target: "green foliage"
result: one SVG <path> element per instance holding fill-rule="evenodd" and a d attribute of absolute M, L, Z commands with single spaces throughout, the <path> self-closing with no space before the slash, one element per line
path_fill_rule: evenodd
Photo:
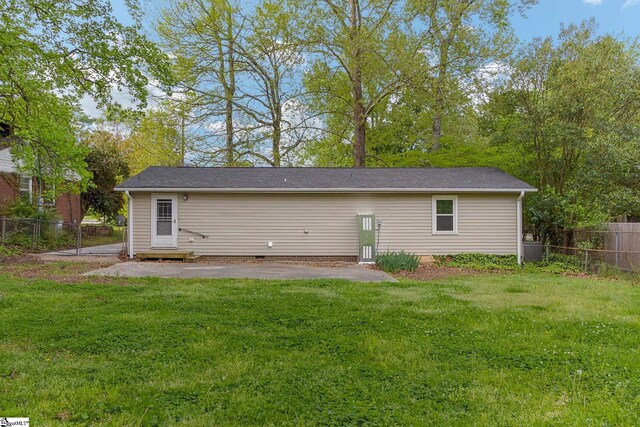
<path fill-rule="evenodd" d="M 553 233 L 555 229 L 567 229 L 597 225 L 622 215 L 632 215 L 640 211 L 640 143 L 640 64 L 640 51 L 636 41 L 616 38 L 609 35 L 597 36 L 595 21 L 587 21 L 578 26 L 572 25 L 562 29 L 557 41 L 550 38 L 534 41 L 523 48 L 512 60 L 510 77 L 490 96 L 490 100 L 483 108 L 482 127 L 494 146 L 508 148 L 519 163 L 505 163 L 506 169 L 539 188 L 540 193 L 526 197 L 525 219 L 533 232 L 544 240 L 558 241 L 561 237 Z"/>
<path fill-rule="evenodd" d="M 19 247 L 13 247 L 5 245 L 1 245 L 0 248 L 0 257 L 9 257 L 22 255 L 25 252 Z"/>
<path fill-rule="evenodd" d="M 129 166 L 124 156 L 118 147 L 118 140 L 110 133 L 98 131 L 88 135 L 86 143 L 89 147 L 89 152 L 86 159 L 88 169 L 92 174 L 91 185 L 81 195 L 83 212 L 92 211 L 105 220 L 113 220 L 118 213 L 123 209 L 125 202 L 123 193 L 113 191 L 114 187 L 129 176 Z"/>
<path fill-rule="evenodd" d="M 30 219 L 39 220 L 45 222 L 58 220 L 59 216 L 54 208 L 48 207 L 39 208 L 35 202 L 29 201 L 28 197 L 20 197 L 13 202 L 6 210 L 8 217 L 16 219 Z"/>
<path fill-rule="evenodd" d="M 133 18 L 133 25 L 123 25 L 113 14 L 113 8 L 108 0 L 87 0 L 76 2 L 53 2 L 41 0 L 0 0 L 0 123 L 5 133 L 11 136 L 12 154 L 23 171 L 46 181 L 49 191 L 64 192 L 68 189 L 79 190 L 86 188 L 89 176 L 86 170 L 84 147 L 77 144 L 78 104 L 83 96 L 93 97 L 101 107 L 110 106 L 117 108 L 112 99 L 113 87 L 128 91 L 141 107 L 145 104 L 148 86 L 151 77 L 164 86 L 172 82 L 165 55 L 143 34 L 137 0 L 125 1 Z M 53 200 L 56 194 L 45 194 L 45 200 Z"/>
<path fill-rule="evenodd" d="M 375 261 L 377 266 L 384 271 L 388 273 L 394 273 L 400 271 L 414 271 L 418 268 L 420 261 L 420 257 L 415 254 L 402 251 L 388 251 L 377 255 L 376 254 Z"/>
<path fill-rule="evenodd" d="M 12 248 L 12 250 L 19 250 L 24 251 L 31 250 L 33 242 L 33 240 L 30 228 L 26 228 L 24 232 L 20 232 L 12 233 L 5 238 L 5 244 Z"/>
<path fill-rule="evenodd" d="M 525 263 L 522 267 L 517 264 L 516 256 L 512 255 L 501 255 L 477 253 L 462 253 L 464 254 L 446 255 L 438 255 L 434 256 L 437 266 L 443 266 L 481 270 L 519 271 L 523 268 L 527 271 L 534 272 L 543 272 L 559 274 L 572 273 L 572 274 L 584 272 L 584 262 L 578 257 L 570 255 L 551 253 L 548 258 L 540 262 L 533 262 Z"/>
<path fill-rule="evenodd" d="M 131 174 L 136 174 L 151 166 L 179 166 L 183 165 L 186 154 L 193 149 L 192 140 L 187 138 L 182 131 L 182 127 L 188 125 L 182 121 L 187 120 L 179 109 L 174 108 L 169 104 L 165 104 L 160 108 L 148 111 L 132 126 L 132 133 L 118 144 L 119 151 L 125 155 Z"/>
<path fill-rule="evenodd" d="M 26 197 L 19 197 L 11 204 L 6 208 L 6 213 L 9 217 L 14 218 L 33 218 L 37 214 L 38 210 L 36 204 L 30 201 L 29 198 L 25 196 Z"/>
<path fill-rule="evenodd" d="M 39 212 L 28 220 L 23 220 L 16 223 L 15 227 L 11 227 L 5 238 L 3 245 L 6 245 L 9 251 L 14 251 L 18 253 L 34 251 L 39 251 L 50 250 L 73 247 L 76 242 L 76 231 L 62 227 L 62 222 L 56 219 L 56 213 L 50 209 Z M 34 231 L 38 234 L 34 240 Z"/>
<path fill-rule="evenodd" d="M 192 160 L 197 163 L 231 166 L 241 166 L 258 164 L 278 167 L 292 162 L 299 154 L 295 151 L 307 137 L 306 115 L 300 100 L 304 58 L 301 48 L 308 42 L 295 25 L 295 19 L 301 12 L 295 2 L 216 0 L 205 2 L 194 2 L 186 0 L 170 0 L 163 11 L 161 19 L 156 28 L 165 46 L 175 57 L 174 66 L 179 79 L 178 90 L 183 99 L 176 103 L 183 114 L 175 115 L 186 119 L 187 129 L 207 129 L 191 133 Z"/>
<path fill-rule="evenodd" d="M 539 263 L 536 263 L 535 266 L 547 272 L 554 273 L 577 273 L 584 272 L 584 264 L 582 260 L 576 256 L 556 253 L 550 253 L 548 258 Z"/>
<path fill-rule="evenodd" d="M 464 268 L 483 270 L 513 270 L 518 269 L 517 259 L 515 255 L 504 255 L 477 253 L 462 253 L 451 255 L 438 255 L 434 256 L 437 265 Z"/>
<path fill-rule="evenodd" d="M 361 155 L 366 154 L 364 145 L 369 143 L 366 134 L 378 117 L 375 111 L 383 112 L 392 94 L 402 93 L 412 79 L 423 80 L 423 71 L 429 69 L 427 58 L 419 53 L 425 46 L 414 33 L 411 22 L 406 20 L 402 10 L 404 2 L 382 2 L 378 0 L 359 0 L 352 2 L 346 2 L 336 8 L 331 1 L 312 2 L 305 5 L 304 14 L 300 19 L 315 44 L 311 49 L 311 65 L 303 80 L 308 93 L 310 112 L 324 119 L 320 144 L 308 145 L 306 154 L 317 164 L 330 166 L 363 165 Z M 327 155 L 336 148 L 336 156 Z"/>

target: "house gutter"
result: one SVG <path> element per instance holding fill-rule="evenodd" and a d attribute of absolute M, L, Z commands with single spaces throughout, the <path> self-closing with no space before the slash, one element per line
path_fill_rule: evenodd
<path fill-rule="evenodd" d="M 127 249 L 129 258 L 133 259 L 134 255 L 133 250 L 133 207 L 133 199 L 128 189 L 125 192 L 128 200 L 127 215 L 128 213 L 127 226 Z"/>
<path fill-rule="evenodd" d="M 522 235 L 522 230 L 523 226 L 522 221 L 522 200 L 525 194 L 525 191 L 521 191 L 519 196 L 516 201 L 517 215 L 517 261 L 518 265 L 522 265 L 522 254 L 523 250 Z"/>

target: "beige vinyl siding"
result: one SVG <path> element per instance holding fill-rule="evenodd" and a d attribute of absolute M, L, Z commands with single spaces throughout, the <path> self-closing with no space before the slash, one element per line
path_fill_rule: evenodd
<path fill-rule="evenodd" d="M 380 235 L 379 251 L 404 250 L 423 255 L 474 252 L 516 254 L 516 194 L 458 194 L 458 235 L 432 234 L 432 194 L 250 194 L 190 193 L 187 201 L 178 193 L 178 227 L 207 235 L 206 239 L 184 231 L 179 232 L 178 245 L 179 250 L 190 250 L 200 255 L 270 255 L 274 256 L 313 255 L 356 256 L 358 236 L 356 213 L 374 213 L 383 223 Z M 150 223 L 151 199 L 149 194 L 134 193 L 134 251 L 150 249 L 151 242 Z M 274 243 L 272 249 L 266 244 L 270 241 Z"/>
<path fill-rule="evenodd" d="M 132 193 L 133 207 L 132 211 L 133 217 L 132 221 L 133 225 L 133 242 L 132 246 L 134 255 L 138 251 L 146 250 L 150 248 L 151 244 L 151 196 L 147 193 Z"/>

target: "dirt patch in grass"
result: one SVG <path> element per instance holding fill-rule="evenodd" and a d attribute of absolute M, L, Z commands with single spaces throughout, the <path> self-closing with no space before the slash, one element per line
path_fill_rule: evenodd
<path fill-rule="evenodd" d="M 38 254 L 34 256 L 40 261 L 48 263 L 52 262 L 73 263 L 83 263 L 95 265 L 102 264 L 108 264 L 112 265 L 124 259 L 119 256 L 113 255 L 114 256 L 79 255 L 81 256 L 69 255 L 43 254 Z M 125 256 L 124 260 L 126 260 Z"/>
<path fill-rule="evenodd" d="M 402 271 L 392 274 L 398 278 L 405 278 L 414 280 L 425 281 L 460 276 L 476 276 L 491 273 L 491 271 L 481 271 L 477 270 L 453 267 L 439 266 L 432 264 L 424 264 L 419 266 L 417 270 L 413 272 L 406 271 Z M 375 265 L 370 268 L 378 269 Z"/>
<path fill-rule="evenodd" d="M 30 254 L 24 254 L 20 255 L 0 256 L 0 267 L 9 266 L 21 265 L 26 264 L 37 264 L 42 262 L 35 256 Z"/>
<path fill-rule="evenodd" d="M 22 256 L 6 257 L 0 259 L 0 273 L 4 273 L 16 278 L 31 279 L 42 279 L 51 280 L 60 283 L 79 283 L 86 282 L 88 279 L 80 274 L 97 269 L 111 266 L 117 262 L 116 258 L 105 257 L 105 259 L 99 260 L 93 259 L 89 262 L 85 260 L 79 260 L 77 256 L 73 261 L 69 261 L 68 257 L 63 261 L 55 261 L 43 259 L 39 257 L 31 255 L 26 255 Z M 116 283 L 112 278 L 94 278 L 91 282 L 98 283 Z"/>

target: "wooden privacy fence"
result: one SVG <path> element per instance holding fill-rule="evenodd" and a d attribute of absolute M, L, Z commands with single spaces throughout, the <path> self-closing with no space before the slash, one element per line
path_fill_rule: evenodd
<path fill-rule="evenodd" d="M 640 272 L 640 223 L 607 223 L 604 229 L 596 230 L 583 229 L 571 230 L 555 230 L 561 233 L 568 233 L 572 235 L 572 246 L 546 244 L 544 249 L 548 258 L 550 252 L 576 256 L 584 265 L 585 270 L 597 269 L 604 265 L 614 266 L 626 271 Z"/>
<path fill-rule="evenodd" d="M 609 223 L 603 239 L 603 249 L 610 251 L 607 256 L 607 262 L 628 271 L 640 271 L 640 223 Z"/>

